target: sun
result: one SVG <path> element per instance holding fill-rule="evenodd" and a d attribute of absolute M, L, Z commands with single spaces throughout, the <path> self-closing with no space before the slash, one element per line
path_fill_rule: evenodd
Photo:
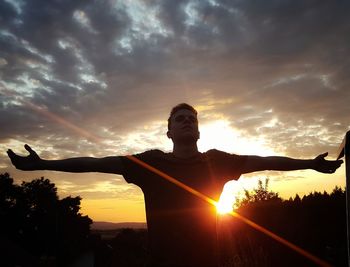
<path fill-rule="evenodd" d="M 233 180 L 226 183 L 220 197 L 218 203 L 217 201 L 216 207 L 217 213 L 222 215 L 225 214 L 233 212 L 235 203 L 236 203 L 236 199 L 241 197 L 241 195 L 244 190 L 240 181 Z"/>
<path fill-rule="evenodd" d="M 220 197 L 219 201 L 217 202 L 216 207 L 217 213 L 222 214 L 220 215 L 227 214 L 233 211 L 233 207 L 235 202 L 235 197 L 228 194 L 224 194 L 224 192 L 223 192 Z"/>

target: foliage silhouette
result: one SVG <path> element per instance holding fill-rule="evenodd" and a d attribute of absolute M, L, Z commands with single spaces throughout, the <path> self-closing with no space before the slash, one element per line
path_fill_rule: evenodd
<path fill-rule="evenodd" d="M 24 182 L 20 185 L 14 184 L 13 180 L 8 173 L 0 174 L 0 227 L 4 241 L 0 250 L 6 255 L 2 259 L 1 266 L 14 266 L 18 264 L 22 266 L 33 266 L 34 264 L 42 264 L 46 261 L 50 261 L 55 262 L 56 266 L 64 266 L 81 252 L 84 250 L 89 236 L 91 220 L 88 216 L 83 216 L 79 213 L 81 197 L 67 197 L 63 199 L 58 198 L 56 185 L 43 177 L 28 182 Z"/>
<path fill-rule="evenodd" d="M 312 192 L 302 198 L 298 195 L 288 200 L 281 199 L 278 194 L 268 190 L 268 179 L 263 183 L 260 179 L 257 187 L 251 192 L 246 193 L 244 198 L 239 200 L 239 207 L 235 211 L 293 243 L 305 249 L 320 258 L 336 266 L 346 266 L 346 210 L 345 191 L 339 187 L 335 187 L 332 193 L 322 192 Z M 234 266 L 313 266 L 312 263 L 288 249 L 232 217 L 224 217 L 221 231 L 223 231 L 222 238 L 225 263 L 235 261 Z M 247 263 L 246 258 L 256 259 Z"/>
<path fill-rule="evenodd" d="M 269 185 L 269 178 L 266 178 L 264 184 L 263 181 L 259 179 L 257 188 L 253 189 L 253 192 L 249 192 L 249 191 L 245 189 L 244 191 L 246 195 L 242 198 L 237 198 L 236 203 L 233 205 L 236 207 L 242 207 L 249 204 L 268 201 L 273 202 L 281 202 L 282 200 L 276 192 L 271 191 L 270 192 L 268 187 Z"/>
<path fill-rule="evenodd" d="M 47 179 L 42 178 L 16 185 L 8 173 L 0 174 L 0 224 L 1 238 L 0 247 L 2 255 L 1 266 L 66 266 L 90 245 L 89 240 L 91 219 L 80 214 L 80 197 L 67 197 L 63 199 L 58 199 L 56 186 Z M 335 266 L 346 266 L 346 235 L 345 190 L 336 186 L 331 193 L 323 192 L 314 192 L 302 197 L 298 195 L 285 201 L 276 193 L 269 190 L 269 180 L 264 181 L 259 181 L 257 187 L 251 192 L 245 191 L 245 197 L 239 200 L 240 206 L 236 209 L 239 213 Z M 311 262 L 261 233 L 251 228 L 235 218 L 228 216 L 221 216 L 219 220 L 218 229 L 219 248 L 222 266 L 313 266 Z M 147 241 L 147 230 L 139 230 L 125 229 L 119 231 L 115 237 L 109 240 L 102 240 L 95 236 L 95 267 L 120 266 L 143 266 L 147 261 L 146 245 Z"/>
<path fill-rule="evenodd" d="M 325 193 L 313 192 L 303 197 L 296 195 L 288 200 L 284 200 L 268 188 L 268 180 L 258 182 L 257 188 L 245 196 L 240 207 L 236 210 L 241 214 L 295 244 L 307 250 L 322 259 L 335 266 L 346 266 L 346 257 L 345 191 L 339 187 L 335 188 L 332 193 Z M 218 216 L 218 234 L 220 258 L 222 267 L 234 267 L 307 266 L 315 266 L 309 260 L 252 228 L 230 215 Z M 147 230 L 140 230 L 124 229 L 117 232 L 114 238 L 101 241 L 100 250 L 96 256 L 98 263 L 95 267 L 116 266 L 143 266 L 148 257 L 145 248 Z"/>

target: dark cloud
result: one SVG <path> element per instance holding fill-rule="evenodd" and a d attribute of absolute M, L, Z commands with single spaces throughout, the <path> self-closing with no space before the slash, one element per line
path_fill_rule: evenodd
<path fill-rule="evenodd" d="M 127 146 L 125 136 L 153 123 L 166 120 L 171 107 L 181 101 L 208 108 L 202 116 L 204 123 L 220 114 L 230 121 L 231 125 L 247 137 L 261 136 L 278 151 L 295 156 L 310 156 L 330 147 L 334 149 L 350 125 L 348 118 L 350 111 L 349 71 L 350 63 L 349 50 L 350 36 L 349 1 L 299 1 L 292 0 L 260 2 L 256 1 L 132 1 L 128 4 L 118 1 L 25 1 L 19 6 L 3 1 L 0 5 L 0 86 L 0 125 L 5 125 L 0 132 L 0 143 L 5 144 L 13 140 L 38 144 L 49 143 L 56 151 L 47 152 L 48 157 L 79 155 L 78 151 L 101 156 L 107 151 L 113 153 L 132 152 L 142 146 L 157 146 L 157 140 L 151 138 L 145 129 L 132 147 Z M 97 143 L 57 120 L 39 110 L 45 110 L 61 119 L 108 142 Z M 155 132 L 159 135 L 166 133 L 158 128 Z"/>

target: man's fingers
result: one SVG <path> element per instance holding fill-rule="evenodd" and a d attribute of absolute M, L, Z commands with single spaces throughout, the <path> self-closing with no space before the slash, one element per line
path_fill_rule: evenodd
<path fill-rule="evenodd" d="M 24 147 L 28 152 L 31 152 L 32 151 L 31 147 L 27 144 L 25 144 Z"/>
<path fill-rule="evenodd" d="M 11 158 L 16 155 L 11 149 L 8 149 L 7 152 L 8 156 Z"/>
<path fill-rule="evenodd" d="M 329 167 L 331 168 L 327 171 L 330 173 L 333 173 L 340 167 L 343 162 L 344 161 L 338 160 L 330 163 L 332 163 L 333 164 Z"/>
<path fill-rule="evenodd" d="M 10 149 L 8 149 L 7 152 L 8 155 L 12 163 L 12 164 L 16 165 L 16 164 L 18 160 L 18 155 L 17 155 Z"/>
<path fill-rule="evenodd" d="M 323 159 L 324 158 L 328 156 L 328 152 L 326 152 L 320 155 Z"/>
<path fill-rule="evenodd" d="M 36 153 L 29 145 L 25 144 L 24 146 L 27 151 L 31 154 L 36 154 Z"/>

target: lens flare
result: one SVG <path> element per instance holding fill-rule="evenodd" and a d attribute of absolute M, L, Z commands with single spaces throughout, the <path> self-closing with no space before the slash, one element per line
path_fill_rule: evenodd
<path fill-rule="evenodd" d="M 286 240 L 265 228 L 257 224 L 236 212 L 233 211 L 228 213 L 239 219 L 248 225 L 257 230 L 267 235 L 273 239 L 288 247 L 298 253 L 302 255 L 315 263 L 320 266 L 327 267 L 331 267 L 330 264 L 317 257 L 303 249 Z M 217 206 L 218 202 L 198 191 L 181 182 L 161 171 L 131 155 L 127 156 L 127 158 L 134 162 L 167 180 L 185 190 L 215 206 Z"/>
<path fill-rule="evenodd" d="M 220 197 L 220 198 L 216 205 L 217 212 L 222 215 L 225 214 L 233 212 L 233 206 L 235 202 L 235 198 L 234 195 L 232 195 L 225 192 L 228 192 L 224 190 Z"/>
<path fill-rule="evenodd" d="M 79 135 L 89 140 L 93 141 L 97 143 L 101 143 L 102 139 L 99 137 L 75 125 L 62 117 L 58 116 L 58 115 L 51 112 L 45 107 L 36 105 L 31 102 L 27 100 L 22 96 L 21 96 L 10 90 L 0 86 L 0 91 L 2 94 L 13 98 L 20 103 L 25 107 L 34 111 L 56 123 L 69 129 Z"/>

